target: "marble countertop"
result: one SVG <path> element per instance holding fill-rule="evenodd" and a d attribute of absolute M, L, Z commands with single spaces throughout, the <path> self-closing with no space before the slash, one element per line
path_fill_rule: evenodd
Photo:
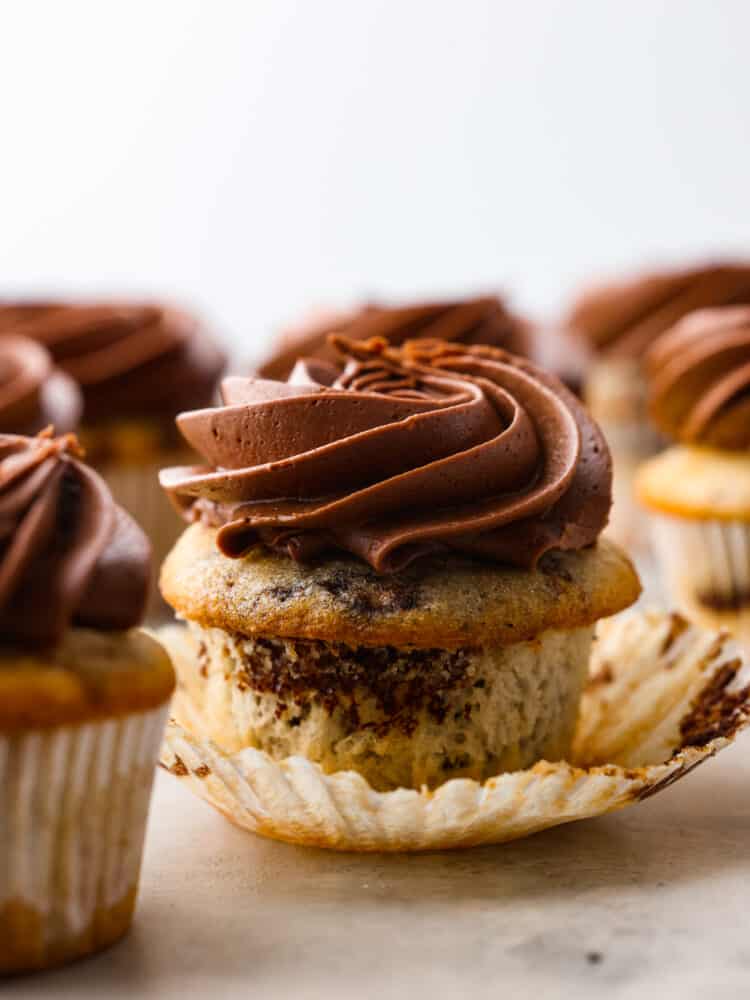
<path fill-rule="evenodd" d="M 136 925 L 127 939 L 107 953 L 69 968 L 4 984 L 3 995 L 14 1000 L 140 998 L 146 1000 L 326 998 L 413 998 L 418 990 L 431 998 L 494 997 L 661 998 L 711 996 L 712 1000 L 750 995 L 750 937 L 747 920 L 750 874 L 750 735 L 659 796 L 609 817 L 566 826 L 510 845 L 460 852 L 411 856 L 340 855 L 265 841 L 235 829 L 171 777 L 160 773 L 153 807 Z"/>

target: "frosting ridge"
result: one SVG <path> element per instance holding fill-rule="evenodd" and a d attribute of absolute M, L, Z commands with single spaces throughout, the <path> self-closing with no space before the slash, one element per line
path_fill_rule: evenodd
<path fill-rule="evenodd" d="M 55 438 L 48 431 L 34 438 L 0 434 L 0 642 L 46 646 L 55 644 L 72 624 L 99 629 L 125 629 L 140 623 L 147 595 L 150 564 L 150 545 L 137 524 L 114 502 L 102 478 L 81 461 L 81 454 L 73 434 Z"/>
<path fill-rule="evenodd" d="M 166 469 L 160 482 L 185 518 L 219 526 L 218 543 L 224 553 L 237 558 L 259 541 L 302 561 L 329 549 L 343 549 L 367 561 L 378 572 L 394 572 L 419 557 L 437 551 L 456 551 L 531 568 L 548 549 L 580 548 L 594 542 L 605 525 L 611 501 L 611 462 L 603 435 L 574 396 L 555 379 L 523 360 L 496 348 L 417 339 L 395 349 L 379 338 L 362 343 L 339 338 L 333 344 L 344 360 L 344 368 L 318 360 L 298 362 L 287 383 L 251 378 L 226 379 L 221 387 L 225 406 L 182 414 L 177 422 L 185 438 L 206 460 L 207 466 Z"/>
<path fill-rule="evenodd" d="M 745 450 L 750 448 L 750 306 L 737 306 L 697 311 L 685 318 L 656 340 L 645 359 L 649 383 L 649 408 L 652 419 L 665 434 L 686 443 L 701 444 L 729 450 Z"/>

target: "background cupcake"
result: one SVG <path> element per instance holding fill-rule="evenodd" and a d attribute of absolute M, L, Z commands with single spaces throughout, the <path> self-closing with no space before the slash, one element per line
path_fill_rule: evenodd
<path fill-rule="evenodd" d="M 0 433 L 35 434 L 51 424 L 62 434 L 75 430 L 82 410 L 81 395 L 74 381 L 54 366 L 51 356 L 42 346 L 27 338 L 0 333 Z"/>
<path fill-rule="evenodd" d="M 101 477 L 80 461 L 74 437 L 0 435 L 0 815 L 4 821 L 0 829 L 0 972 L 14 972 L 47 967 L 101 949 L 126 933 L 135 903 L 142 845 L 155 763 L 174 679 L 169 659 L 157 642 L 132 628 L 141 620 L 150 576 L 148 541 L 129 515 L 115 505 Z"/>
<path fill-rule="evenodd" d="M 711 623 L 723 622 L 750 639 L 750 306 L 698 311 L 682 320 L 655 342 L 646 357 L 650 388 L 649 410 L 656 426 L 678 444 L 644 464 L 637 477 L 639 501 L 649 510 L 658 558 L 675 601 Z"/>
<path fill-rule="evenodd" d="M 288 383 L 230 378 L 223 383 L 224 407 L 182 414 L 180 430 L 209 463 L 204 469 L 166 469 L 161 481 L 192 525 L 169 556 L 161 576 L 164 596 L 190 624 L 196 668 L 182 677 L 200 699 L 209 737 L 225 748 L 256 747 L 277 760 L 298 753 L 328 771 L 355 770 L 376 788 L 436 786 L 452 777 L 485 778 L 544 759 L 559 759 L 569 752 L 595 621 L 630 604 L 638 593 L 638 582 L 628 560 L 613 545 L 596 544 L 610 507 L 610 463 L 605 441 L 580 404 L 559 382 L 520 359 L 495 349 L 415 341 L 396 351 L 379 342 L 340 343 L 345 369 L 319 361 L 297 365 Z"/>
<path fill-rule="evenodd" d="M 588 369 L 584 391 L 587 404 L 604 431 L 612 450 L 614 463 L 614 504 L 611 530 L 624 545 L 641 546 L 643 541 L 638 510 L 633 498 L 633 479 L 638 465 L 661 447 L 661 441 L 646 416 L 646 381 L 643 366 L 644 355 L 658 336 L 691 311 L 707 307 L 750 302 L 750 264 L 729 262 L 710 265 L 646 273 L 621 282 L 599 285 L 581 295 L 573 305 L 564 323 L 567 327 L 581 336 L 591 352 L 592 359 Z"/>
<path fill-rule="evenodd" d="M 299 357 L 311 357 L 338 364 L 340 359 L 336 349 L 328 342 L 331 335 L 340 335 L 355 341 L 365 341 L 373 337 L 381 337 L 394 347 L 410 339 L 421 338 L 442 340 L 447 342 L 498 347 L 519 355 L 533 358 L 560 377 L 569 387 L 578 392 L 581 384 L 582 356 L 576 345 L 566 344 L 566 333 L 538 329 L 527 319 L 509 309 L 502 299 L 495 296 L 481 296 L 450 301 L 424 302 L 387 306 L 373 304 L 346 311 L 318 310 L 297 326 L 288 329 L 279 335 L 274 351 L 259 369 L 259 375 L 274 379 L 287 378 Z"/>
<path fill-rule="evenodd" d="M 196 318 L 185 312 L 156 304 L 112 303 L 6 303 L 0 310 L 0 333 L 14 331 L 43 345 L 51 354 L 59 368 L 78 383 L 85 401 L 80 437 L 89 460 L 105 478 L 118 503 L 135 516 L 153 542 L 156 561 L 168 551 L 179 531 L 179 525 L 158 486 L 158 469 L 169 462 L 190 460 L 173 424 L 176 413 L 190 405 L 209 405 L 226 359 L 216 343 Z M 154 590 L 153 612 L 159 609 L 158 596 Z"/>

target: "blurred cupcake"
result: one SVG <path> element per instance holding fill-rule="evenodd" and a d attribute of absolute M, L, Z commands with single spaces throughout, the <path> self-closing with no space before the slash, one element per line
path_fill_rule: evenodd
<path fill-rule="evenodd" d="M 618 540 L 629 546 L 639 546 L 643 541 L 638 509 L 634 502 L 633 482 L 637 466 L 661 447 L 662 441 L 648 421 L 646 411 L 646 385 L 643 363 L 644 355 L 656 338 L 689 312 L 700 308 L 750 302 L 750 265 L 739 263 L 717 264 L 649 273 L 621 282 L 597 286 L 583 294 L 574 304 L 566 319 L 566 326 L 582 337 L 592 354 L 584 389 L 584 397 L 595 418 L 599 422 L 612 449 L 614 464 L 614 504 L 611 531 Z"/>
<path fill-rule="evenodd" d="M 101 477 L 80 461 L 74 436 L 33 438 L 0 434 L 0 819 L 0 928 L 0 973 L 10 973 L 48 967 L 104 948 L 126 933 L 133 913 L 153 772 L 175 676 L 161 645 L 133 628 L 141 619 L 149 580 L 149 544 L 140 529 L 113 501 Z"/>
<path fill-rule="evenodd" d="M 650 385 L 650 414 L 661 432 L 680 443 L 645 463 L 639 472 L 637 486 L 639 499 L 650 513 L 655 546 L 667 583 L 676 602 L 710 623 L 723 623 L 750 640 L 750 307 L 740 306 L 699 311 L 682 320 L 656 341 L 646 356 Z"/>
<path fill-rule="evenodd" d="M 28 338 L 0 333 L 0 433 L 33 434 L 53 424 L 62 434 L 75 430 L 82 410 L 81 395 L 74 381 L 54 366 L 51 356 L 43 347 Z"/>
<path fill-rule="evenodd" d="M 206 735 L 224 749 L 257 748 L 277 761 L 298 754 L 329 772 L 355 770 L 376 789 L 435 787 L 453 777 L 484 778 L 568 755 L 587 669 L 594 623 L 630 604 L 638 594 L 638 581 L 628 559 L 612 544 L 597 542 L 611 505 L 609 455 L 602 435 L 577 400 L 557 380 L 519 358 L 493 348 L 415 340 L 396 350 L 382 341 L 337 341 L 344 368 L 318 360 L 297 364 L 288 382 L 231 378 L 223 381 L 223 407 L 182 414 L 177 422 L 189 443 L 206 458 L 207 467 L 166 469 L 161 482 L 189 522 L 193 522 L 164 564 L 162 592 L 189 626 L 196 669 L 181 676 L 200 706 Z"/>
<path fill-rule="evenodd" d="M 265 378 L 286 379 L 300 357 L 314 358 L 337 364 L 341 357 L 328 339 L 338 334 L 354 341 L 366 341 L 373 337 L 380 337 L 395 347 L 413 338 L 429 338 L 466 344 L 481 344 L 499 347 L 517 354 L 527 355 L 529 346 L 530 323 L 510 311 L 498 297 L 485 296 L 453 301 L 427 302 L 388 307 L 372 304 L 348 311 L 318 310 L 298 326 L 290 328 L 280 335 L 274 352 L 260 367 L 258 373 Z"/>
<path fill-rule="evenodd" d="M 104 476 L 117 502 L 137 518 L 154 545 L 156 564 L 167 553 L 179 533 L 179 523 L 157 484 L 158 469 L 165 464 L 192 460 L 174 427 L 174 416 L 189 405 L 210 405 L 226 359 L 212 338 L 194 317 L 182 311 L 154 304 L 84 303 L 46 303 L 32 302 L 0 305 L 0 333 L 14 331 L 43 345 L 52 355 L 56 364 L 80 386 L 85 404 L 80 436 L 88 461 Z M 152 611 L 157 611 L 161 602 L 154 587 Z"/>

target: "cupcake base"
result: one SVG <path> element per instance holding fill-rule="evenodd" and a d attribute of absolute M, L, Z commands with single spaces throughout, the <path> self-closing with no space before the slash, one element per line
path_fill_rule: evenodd
<path fill-rule="evenodd" d="M 156 758 L 167 711 L 166 705 L 149 711 L 88 723 L 0 734 L 0 842 L 4 847 L 0 870 L 0 972 L 7 974 L 46 968 L 102 949 L 126 933 L 133 913 Z"/>
<path fill-rule="evenodd" d="M 137 888 L 135 884 L 120 900 L 108 907 L 97 907 L 89 924 L 78 933 L 56 937 L 52 942 L 47 942 L 47 919 L 44 913 L 18 900 L 11 900 L 0 909 L 0 925 L 3 929 L 4 938 L 0 946 L 0 974 L 29 972 L 53 968 L 102 951 L 119 941 L 130 929 L 136 902 Z"/>
<path fill-rule="evenodd" d="M 600 625 L 570 762 L 539 762 L 530 768 L 493 777 L 483 783 L 468 779 L 451 779 L 436 789 L 375 791 L 362 776 L 348 770 L 326 775 L 318 765 L 297 755 L 276 762 L 260 750 L 227 751 L 207 737 L 203 703 L 191 696 L 189 686 L 179 689 L 160 764 L 240 827 L 265 836 L 310 846 L 359 851 L 421 851 L 506 842 L 556 825 L 612 811 L 655 794 L 727 745 L 750 718 L 750 695 L 740 657 L 728 638 L 697 629 L 678 615 L 630 614 Z M 186 629 L 175 626 L 160 632 L 182 678 L 194 669 L 196 651 Z"/>

